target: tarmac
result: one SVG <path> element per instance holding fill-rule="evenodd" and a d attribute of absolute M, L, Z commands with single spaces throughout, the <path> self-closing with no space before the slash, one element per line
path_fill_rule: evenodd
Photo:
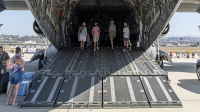
<path fill-rule="evenodd" d="M 173 63 L 168 62 L 164 62 L 164 70 L 169 73 L 168 74 L 171 81 L 170 84 L 177 95 L 181 101 L 183 105 L 183 108 L 142 108 L 122 109 L 58 109 L 52 108 L 54 109 L 22 109 L 18 106 L 13 107 L 11 106 L 6 106 L 4 105 L 6 101 L 7 95 L 5 94 L 0 95 L 0 112 L 120 112 L 124 111 L 129 112 L 171 112 L 200 112 L 200 82 L 197 78 L 196 73 L 196 64 L 197 58 L 193 59 L 179 58 L 181 59 L 174 58 L 172 59 Z M 26 62 L 25 68 L 25 72 L 33 72 L 38 71 L 37 67 L 38 61 L 35 61 L 29 64 L 29 60 L 33 54 L 24 54 L 24 59 Z M 17 102 L 21 102 L 24 98 L 24 96 L 20 96 L 17 98 Z M 13 54 L 9 55 L 12 56 Z"/>

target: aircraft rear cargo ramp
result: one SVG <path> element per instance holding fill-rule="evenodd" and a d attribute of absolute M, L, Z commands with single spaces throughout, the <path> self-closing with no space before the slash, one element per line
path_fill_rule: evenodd
<path fill-rule="evenodd" d="M 124 52 L 123 48 L 119 47 L 112 50 L 108 47 L 103 47 L 98 51 L 94 53 L 93 48 L 86 48 L 84 52 L 77 48 L 66 48 L 58 52 L 58 53 L 43 69 L 38 72 L 37 76 L 37 80 L 23 101 L 20 107 L 27 108 L 97 108 L 145 108 L 156 107 L 161 108 L 178 107 L 182 107 L 181 102 L 167 81 L 167 76 L 166 72 L 161 69 L 144 51 L 139 48 L 132 49 L 132 51 L 128 51 Z"/>

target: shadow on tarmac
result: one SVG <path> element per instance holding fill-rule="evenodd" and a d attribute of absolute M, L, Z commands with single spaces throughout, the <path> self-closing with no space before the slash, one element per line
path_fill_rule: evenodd
<path fill-rule="evenodd" d="M 176 84 L 182 88 L 194 93 L 199 94 L 200 94 L 200 81 L 197 79 L 182 79 L 178 81 L 181 83 Z"/>
<path fill-rule="evenodd" d="M 177 62 L 173 63 L 165 62 L 164 65 L 164 70 L 170 72 L 179 72 L 192 73 L 196 73 L 196 63 L 188 62 Z"/>

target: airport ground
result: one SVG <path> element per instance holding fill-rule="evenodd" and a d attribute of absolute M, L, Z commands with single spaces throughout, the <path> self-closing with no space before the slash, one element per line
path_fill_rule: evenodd
<path fill-rule="evenodd" d="M 200 51 L 200 47 L 165 47 L 161 46 L 159 49 L 164 51 L 168 53 L 171 52 L 175 53 L 178 52 L 182 53 L 189 52 L 194 52 L 199 53 Z M 9 46 L 5 46 L 5 49 L 3 49 L 7 52 L 9 52 L 14 49 Z M 40 49 L 43 49 L 44 47 L 45 46 L 40 46 Z"/>
<path fill-rule="evenodd" d="M 189 52 L 193 53 L 191 52 L 199 53 L 200 51 L 200 47 L 160 47 L 160 50 L 162 50 L 168 53 L 171 52 L 176 53 L 177 52 L 182 53 Z"/>
<path fill-rule="evenodd" d="M 200 82 L 197 78 L 195 68 L 196 60 L 199 58 L 192 59 L 182 58 L 176 59 L 178 58 L 174 58 L 172 59 L 173 63 L 165 62 L 164 63 L 164 70 L 168 72 L 169 77 L 171 81 L 170 85 L 171 85 L 173 89 L 181 101 L 183 105 L 183 108 L 143 108 L 123 109 L 22 109 L 18 106 L 14 107 L 10 106 L 4 106 L 6 99 L 7 95 L 5 94 L 0 95 L 0 112 L 125 112 L 123 111 L 130 112 L 173 112 L 171 111 L 178 112 L 200 112 Z M 25 54 L 24 58 L 26 62 L 25 71 L 26 72 L 33 71 L 37 71 L 37 61 L 31 63 L 27 63 L 33 54 Z M 24 98 L 25 97 L 18 97 L 17 100 L 20 103 Z M 12 53 L 11 56 L 13 55 Z"/>

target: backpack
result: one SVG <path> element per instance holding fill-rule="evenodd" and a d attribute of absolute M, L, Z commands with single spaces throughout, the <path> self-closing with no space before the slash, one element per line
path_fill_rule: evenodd
<path fill-rule="evenodd" d="M 34 81 L 36 77 L 36 73 L 34 72 L 27 72 L 23 74 L 23 81 Z"/>
<path fill-rule="evenodd" d="M 6 69 L 9 70 L 13 69 L 15 64 L 14 65 L 13 57 L 9 59 L 6 64 Z"/>

